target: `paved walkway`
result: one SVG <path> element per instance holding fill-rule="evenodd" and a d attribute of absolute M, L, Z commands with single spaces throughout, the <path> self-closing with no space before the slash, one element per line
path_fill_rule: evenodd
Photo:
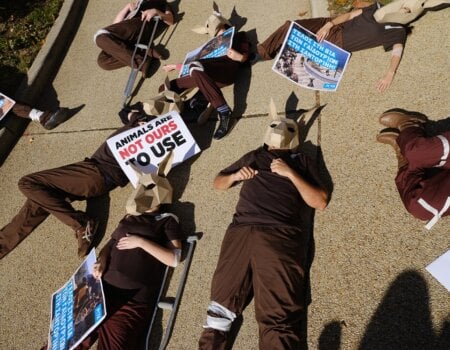
<path fill-rule="evenodd" d="M 219 142 L 210 142 L 215 123 L 210 122 L 203 129 L 191 124 L 192 131 L 204 150 L 199 157 L 173 171 L 171 177 L 178 200 L 175 207 L 188 232 L 200 231 L 205 233 L 198 246 L 169 349 L 195 350 L 209 300 L 209 286 L 225 229 L 231 219 L 238 194 L 237 187 L 224 194 L 215 192 L 210 184 L 216 172 L 245 152 L 259 145 L 266 125 L 269 98 L 273 97 L 280 113 L 287 106 L 308 109 L 318 102 L 326 107 L 310 132 L 309 141 L 320 144 L 326 166 L 334 186 L 331 202 L 324 212 L 315 214 L 315 257 L 312 269 L 312 301 L 308 314 L 308 342 L 311 349 L 436 349 L 449 347 L 450 321 L 449 293 L 424 270 L 425 266 L 450 248 L 449 219 L 442 220 L 430 231 L 424 230 L 423 223 L 414 219 L 404 210 L 394 185 L 396 162 L 389 148 L 374 141 L 378 129 L 377 116 L 387 108 L 398 107 L 424 112 L 434 121 L 447 118 L 450 104 L 448 65 L 450 48 L 448 10 L 427 14 L 415 24 L 398 73 L 391 89 L 384 94 L 376 93 L 375 84 L 387 67 L 390 56 L 380 48 L 354 53 L 337 93 L 317 93 L 297 88 L 271 71 L 271 62 L 258 63 L 234 88 L 225 89 L 227 100 L 239 102 L 243 117 L 229 136 Z M 98 51 L 91 38 L 98 28 L 109 24 L 124 2 L 118 0 L 88 1 L 75 38 L 54 80 L 44 93 L 47 104 L 58 102 L 63 106 L 83 107 L 75 117 L 51 132 L 31 124 L 2 167 L 0 224 L 5 224 L 22 205 L 24 198 L 17 188 L 17 179 L 28 173 L 80 160 L 94 152 L 97 147 L 120 123 L 117 115 L 129 70 L 103 71 L 95 64 Z M 50 295 L 63 284 L 80 262 L 76 255 L 76 242 L 71 231 L 52 216 L 0 263 L 0 349 L 36 349 L 45 341 L 48 328 Z M 253 39 L 266 37 L 286 19 L 295 19 L 299 12 L 310 11 L 308 1 L 257 1 L 241 0 L 234 7 Z M 190 28 L 203 23 L 209 13 L 210 1 L 195 0 L 179 2 L 179 12 L 184 14 L 182 21 L 162 39 L 170 52 L 169 62 L 181 61 L 185 53 L 203 42 L 205 38 L 190 32 Z M 257 349 L 258 332 L 251 304 L 244 314 L 244 323 L 235 345 L 238 350 Z M 103 244 L 124 213 L 124 203 L 130 191 L 129 187 L 111 192 L 108 224 Z M 144 100 L 155 94 L 165 75 L 160 72 L 144 83 L 136 99 Z M 232 2 L 221 2 L 223 13 L 229 15 L 233 8 Z"/>

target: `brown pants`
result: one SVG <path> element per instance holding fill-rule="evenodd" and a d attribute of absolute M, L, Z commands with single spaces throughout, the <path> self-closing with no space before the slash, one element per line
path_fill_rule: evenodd
<path fill-rule="evenodd" d="M 5 226 L 0 231 L 0 259 L 11 251 L 51 214 L 76 231 L 85 225 L 89 218 L 85 213 L 74 209 L 70 202 L 76 200 L 82 200 L 102 195 L 108 192 L 111 188 L 106 186 L 104 177 L 94 163 L 86 161 L 76 163 L 23 176 L 19 181 L 19 188 L 28 199 L 15 217 Z"/>
<path fill-rule="evenodd" d="M 143 23 L 140 18 L 134 18 L 132 19 L 123 21 L 104 28 L 110 34 L 101 34 L 97 36 L 96 43 L 102 50 L 99 55 L 97 60 L 100 67 L 106 70 L 112 70 L 127 66 L 131 66 L 131 60 L 135 45 L 137 42 L 140 30 Z M 150 38 L 154 26 L 154 22 L 146 24 L 143 34 L 141 38 L 141 43 L 146 45 Z M 136 68 L 142 61 L 143 57 L 136 54 L 134 63 Z"/>
<path fill-rule="evenodd" d="M 407 210 L 415 217 L 422 220 L 430 220 L 434 217 L 433 213 L 425 208 L 420 199 L 424 200 L 427 204 L 439 212 L 444 209 L 446 202 L 450 200 L 450 168 L 449 149 L 444 147 L 450 145 L 450 131 L 446 132 L 441 135 L 433 137 L 426 137 L 423 128 L 411 127 L 402 131 L 399 136 L 397 142 L 400 147 L 402 153 L 408 161 L 408 165 L 401 168 L 398 173 L 395 181 L 402 200 Z M 450 215 L 450 208 L 440 215 L 445 216 Z M 430 173 L 430 168 L 434 168 L 434 173 Z"/>
<path fill-rule="evenodd" d="M 219 107 L 227 103 L 220 88 L 233 84 L 236 79 L 240 65 L 239 63 L 224 57 L 217 58 L 205 59 L 198 60 L 203 68 L 203 71 L 193 70 L 189 75 L 170 81 L 170 89 L 179 93 L 187 88 L 198 87 L 200 91 L 206 99 L 215 108 Z"/>
<path fill-rule="evenodd" d="M 287 21 L 273 33 L 262 43 L 257 46 L 258 54 L 265 60 L 269 60 L 274 58 L 280 50 L 290 27 L 292 21 Z M 331 20 L 331 18 L 312 18 L 310 19 L 298 20 L 294 21 L 311 32 L 315 33 L 325 24 Z M 337 25 L 332 27 L 326 39 L 328 41 L 340 47 L 343 46 L 341 25 Z"/>
<path fill-rule="evenodd" d="M 219 304 L 239 316 L 254 296 L 256 317 L 259 327 L 259 348 L 266 350 L 275 350 L 300 349 L 301 339 L 300 331 L 301 327 L 301 320 L 305 307 L 304 292 L 305 284 L 304 280 L 308 242 L 308 237 L 299 230 L 290 228 L 277 228 L 244 225 L 229 228 L 223 241 L 218 263 L 212 282 L 211 293 L 211 300 Z M 230 333 L 212 328 L 205 328 L 199 341 L 199 349 L 221 350 L 229 347 Z"/>
<path fill-rule="evenodd" d="M 107 314 L 106 318 L 97 329 L 95 329 L 75 350 L 89 350 L 98 338 L 97 350 L 121 350 L 142 349 L 145 335 L 145 331 L 149 324 L 152 314 L 153 307 L 148 304 L 135 303 L 122 297 L 117 291 L 120 290 L 106 283 L 104 283 Z"/>
<path fill-rule="evenodd" d="M 24 103 L 16 102 L 14 106 L 12 107 L 11 111 L 17 116 L 23 118 L 30 119 L 29 115 L 33 107 L 30 106 Z M 43 113 L 40 118 L 40 122 L 41 124 L 45 124 L 45 123 L 50 116 L 51 112 L 49 111 L 43 111 Z"/>

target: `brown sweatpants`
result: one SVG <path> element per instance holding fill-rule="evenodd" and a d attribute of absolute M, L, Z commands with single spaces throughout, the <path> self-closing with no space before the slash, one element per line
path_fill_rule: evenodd
<path fill-rule="evenodd" d="M 239 316 L 254 296 L 256 317 L 259 327 L 259 348 L 263 350 L 298 350 L 301 346 L 300 323 L 305 307 L 304 293 L 305 283 L 304 279 L 308 241 L 308 237 L 298 229 L 277 227 L 242 225 L 229 228 L 223 241 L 217 267 L 212 281 L 211 294 L 211 299 Z M 199 349 L 221 350 L 227 348 L 230 336 L 228 332 L 221 331 L 211 328 L 205 328 L 199 341 Z"/>
<path fill-rule="evenodd" d="M 401 132 L 397 140 L 399 146 L 404 157 L 408 160 L 408 164 L 400 169 L 396 177 L 395 181 L 402 200 L 407 210 L 415 217 L 422 220 L 429 220 L 433 218 L 434 214 L 425 208 L 418 200 L 422 199 L 438 212 L 444 208 L 446 202 L 450 200 L 450 168 L 449 149 L 447 148 L 450 143 L 450 130 L 436 137 L 426 137 L 423 128 L 412 127 L 406 129 Z M 450 215 L 450 208 L 440 215 L 445 216 Z M 430 175 L 429 171 L 432 167 L 437 172 Z"/>
<path fill-rule="evenodd" d="M 82 200 L 103 195 L 113 188 L 105 184 L 105 179 L 95 164 L 90 161 L 82 161 L 77 163 L 38 172 L 22 177 L 19 181 L 19 189 L 28 199 L 15 217 L 5 226 L 0 231 L 0 259 L 11 251 L 51 214 L 76 231 L 84 226 L 89 219 L 86 213 L 74 209 L 70 202 L 76 200 Z"/>
<path fill-rule="evenodd" d="M 150 304 L 138 303 L 125 299 L 117 292 L 119 289 L 108 284 L 104 283 L 107 314 L 106 318 L 80 345 L 76 347 L 76 350 L 89 350 L 98 339 L 97 350 L 122 350 L 141 349 L 144 341 L 145 331 L 149 324 L 152 314 L 153 307 Z"/>
<path fill-rule="evenodd" d="M 97 35 L 96 43 L 102 50 L 98 57 L 98 63 L 101 68 L 107 70 L 112 70 L 127 66 L 131 66 L 131 60 L 135 45 L 137 41 L 142 24 L 143 23 L 139 17 L 113 24 L 104 28 L 102 28 L 110 33 Z M 152 21 L 146 24 L 140 43 L 147 45 L 156 22 Z M 143 57 L 139 55 L 136 55 L 134 64 L 137 66 L 142 62 Z M 161 28 L 161 23 L 157 25 Z"/>
<path fill-rule="evenodd" d="M 220 58 L 200 59 L 199 61 L 203 68 L 204 71 L 194 70 L 188 75 L 175 79 L 170 82 L 170 89 L 175 92 L 179 93 L 186 89 L 194 87 L 198 87 L 200 91 L 206 99 L 215 108 L 219 107 L 227 103 L 220 88 L 233 84 L 235 81 L 240 67 L 240 63 L 224 57 L 218 57 Z"/>
<path fill-rule="evenodd" d="M 274 32 L 263 42 L 257 45 L 257 53 L 265 60 L 270 60 L 274 58 L 280 50 L 290 27 L 292 21 L 287 21 Z M 305 28 L 314 33 L 315 33 L 325 24 L 331 20 L 331 18 L 312 18 L 310 19 L 296 20 L 295 22 Z M 326 39 L 328 41 L 340 47 L 343 46 L 341 25 L 337 25 L 332 27 Z"/>
<path fill-rule="evenodd" d="M 30 106 L 24 103 L 16 102 L 12 108 L 11 111 L 17 116 L 23 118 L 30 119 L 29 115 L 33 107 Z M 50 116 L 51 112 L 49 111 L 43 111 L 43 113 L 40 118 L 40 122 L 41 124 L 45 124 L 45 123 Z"/>

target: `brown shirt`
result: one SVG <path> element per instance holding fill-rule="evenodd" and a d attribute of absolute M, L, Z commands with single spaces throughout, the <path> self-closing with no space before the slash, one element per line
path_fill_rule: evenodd
<path fill-rule="evenodd" d="M 220 172 L 221 175 L 228 175 L 237 171 L 245 165 L 259 171 L 253 179 L 243 181 L 239 199 L 236 208 L 231 226 L 243 224 L 254 225 L 273 225 L 289 227 L 295 226 L 297 228 L 302 225 L 300 212 L 306 205 L 298 191 L 291 181 L 287 178 L 271 172 L 270 167 L 271 161 L 279 157 L 284 161 L 307 181 L 314 185 L 317 184 L 317 172 L 314 163 L 302 153 L 292 153 L 286 150 L 275 150 L 269 151 L 261 147 L 259 149 L 249 152 L 236 162 Z"/>
<path fill-rule="evenodd" d="M 406 41 L 406 30 L 401 24 L 388 24 L 376 22 L 373 16 L 378 7 L 376 2 L 362 10 L 362 14 L 341 25 L 342 28 L 343 44 L 342 48 L 350 52 L 376 47 L 382 45 L 386 51 L 391 50 L 394 44 L 400 44 L 404 45 Z"/>
<path fill-rule="evenodd" d="M 165 265 L 142 249 L 138 248 L 134 249 L 120 250 L 116 248 L 116 243 L 127 234 L 135 234 L 165 247 L 170 240 L 181 240 L 183 237 L 182 232 L 177 220 L 170 214 L 162 214 L 158 212 L 156 213 L 148 213 L 138 216 L 129 215 L 123 218 L 113 233 L 111 238 L 114 242 L 111 252 L 110 259 L 104 278 L 109 284 L 122 289 L 135 289 L 138 294 L 132 299 L 144 302 L 149 300 L 152 294 L 160 288 L 164 271 Z"/>
<path fill-rule="evenodd" d="M 87 161 L 93 161 L 97 166 L 102 174 L 105 178 L 106 183 L 112 187 L 119 186 L 123 187 L 128 184 L 129 180 L 121 168 L 114 156 L 112 152 L 105 141 L 95 152 L 90 158 L 86 158 Z M 131 123 L 118 129 L 112 134 L 107 138 L 109 138 L 122 132 L 137 126 L 137 123 Z"/>

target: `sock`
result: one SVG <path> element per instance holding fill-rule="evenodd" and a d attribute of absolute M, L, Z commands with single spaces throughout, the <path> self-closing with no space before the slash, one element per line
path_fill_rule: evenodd
<path fill-rule="evenodd" d="M 32 109 L 29 114 L 29 118 L 33 121 L 40 122 L 40 118 L 44 112 L 37 109 Z"/>
<path fill-rule="evenodd" d="M 224 104 L 216 108 L 218 113 L 221 115 L 230 113 L 231 111 L 230 107 L 226 104 Z"/>

